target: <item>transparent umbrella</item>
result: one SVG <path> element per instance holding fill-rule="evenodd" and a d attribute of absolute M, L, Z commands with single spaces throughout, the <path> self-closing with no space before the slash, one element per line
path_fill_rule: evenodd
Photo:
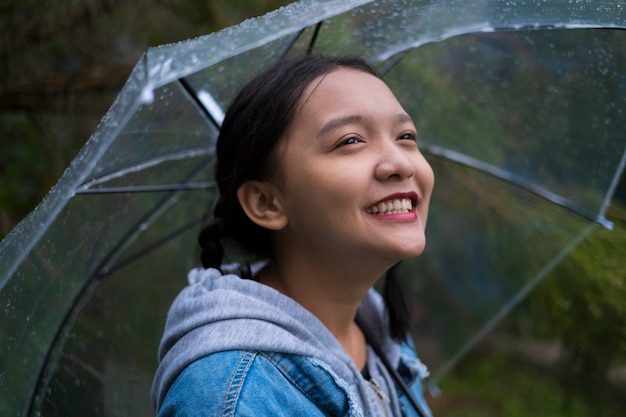
<path fill-rule="evenodd" d="M 378 67 L 416 122 L 421 138 L 419 144 L 434 168 L 437 180 L 428 227 L 428 248 L 422 257 L 404 264 L 414 304 L 414 339 L 423 358 L 439 378 L 555 266 L 594 227 L 612 227 L 604 215 L 626 163 L 626 50 L 626 17 L 623 2 L 615 0 L 575 2 L 563 0 L 491 1 L 305 0 L 215 34 L 149 50 L 138 64 L 108 113 L 48 197 L 0 243 L 0 414 L 8 416 L 153 415 L 148 394 L 156 362 L 156 351 L 169 304 L 186 281 L 186 270 L 199 264 L 195 238 L 215 199 L 212 177 L 213 148 L 224 110 L 241 85 L 262 69 L 279 60 L 307 53 L 359 54 Z"/>

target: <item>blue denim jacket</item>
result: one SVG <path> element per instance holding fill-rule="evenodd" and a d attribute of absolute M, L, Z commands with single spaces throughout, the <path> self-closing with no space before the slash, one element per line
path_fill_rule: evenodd
<path fill-rule="evenodd" d="M 244 351 L 227 351 L 210 355 L 194 362 L 183 371 L 168 391 L 159 413 L 159 417 L 226 416 L 363 416 L 362 412 L 345 382 L 341 381 L 329 368 L 315 359 L 295 355 Z M 419 376 L 421 363 L 403 355 L 398 370 L 410 387 L 414 396 L 422 405 L 424 410 L 429 410 L 424 400 Z M 402 417 L 419 416 L 403 394 L 398 394 Z"/>

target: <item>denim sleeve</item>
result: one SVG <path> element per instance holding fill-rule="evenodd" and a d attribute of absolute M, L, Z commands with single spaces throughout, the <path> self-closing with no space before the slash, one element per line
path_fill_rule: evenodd
<path fill-rule="evenodd" d="M 256 416 L 319 416 L 323 415 L 312 402 L 287 380 L 275 366 L 262 355 L 254 352 L 229 351 L 210 355 L 191 364 L 180 374 L 170 388 L 158 413 L 158 417 L 194 417 L 235 416 L 239 417 Z"/>

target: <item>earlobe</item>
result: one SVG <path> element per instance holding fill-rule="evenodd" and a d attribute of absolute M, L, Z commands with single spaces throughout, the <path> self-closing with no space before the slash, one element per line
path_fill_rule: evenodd
<path fill-rule="evenodd" d="M 284 228 L 287 224 L 287 217 L 278 198 L 278 193 L 272 184 L 266 182 L 254 181 L 247 181 L 238 188 L 237 192 L 237 196 L 241 206 L 248 217 L 256 224 L 267 229 L 274 230 L 279 230 Z"/>

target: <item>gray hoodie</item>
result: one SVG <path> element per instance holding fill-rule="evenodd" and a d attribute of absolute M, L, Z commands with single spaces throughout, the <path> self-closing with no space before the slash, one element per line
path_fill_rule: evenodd
<path fill-rule="evenodd" d="M 160 363 L 153 382 L 152 393 L 153 403 L 158 410 L 170 386 L 183 369 L 196 360 L 216 352 L 242 350 L 294 354 L 312 358 L 327 365 L 344 386 L 349 386 L 351 396 L 367 416 L 385 415 L 382 411 L 379 399 L 347 353 L 321 321 L 294 300 L 269 287 L 249 279 L 242 279 L 233 273 L 235 269 L 230 266 L 230 271 L 224 275 L 215 269 L 195 269 L 188 272 L 189 285 L 178 295 L 169 312 L 164 333 L 159 350 Z M 359 314 L 382 343 L 383 348 L 392 364 L 397 364 L 400 357 L 400 346 L 390 339 L 387 330 L 384 305 L 378 293 L 371 289 L 363 300 L 359 308 Z M 368 351 L 368 371 L 372 378 L 376 379 L 390 398 L 388 406 L 393 415 L 400 416 L 398 400 L 392 380 L 374 353 Z M 263 264 L 254 264 L 252 273 L 256 273 Z"/>

